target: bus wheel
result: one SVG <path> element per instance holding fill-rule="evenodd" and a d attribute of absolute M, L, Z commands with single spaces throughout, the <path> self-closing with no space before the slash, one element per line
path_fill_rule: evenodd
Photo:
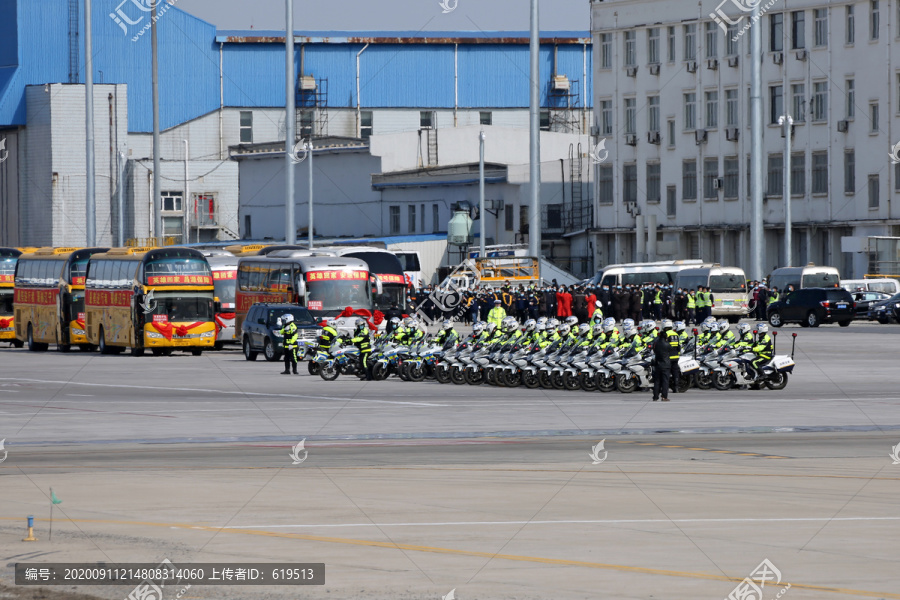
<path fill-rule="evenodd" d="M 21 341 L 17 339 L 12 341 L 12 343 L 13 347 L 17 348 L 21 348 L 24 346 L 24 342 Z"/>
<path fill-rule="evenodd" d="M 92 344 L 84 344 L 78 346 L 79 350 L 85 352 L 93 352 L 97 350 L 96 346 Z"/>
<path fill-rule="evenodd" d="M 65 344 L 57 344 L 57 350 L 64 353 L 69 352 L 71 349 L 71 345 Z"/>
<path fill-rule="evenodd" d="M 27 341 L 29 350 L 34 352 L 41 351 L 46 351 L 48 348 L 48 344 L 44 343 L 38 343 L 34 341 L 33 332 L 33 328 L 31 323 L 29 323 L 27 329 Z"/>
<path fill-rule="evenodd" d="M 142 347 L 135 346 L 130 349 L 130 354 L 134 357 L 138 357 L 143 356 L 145 351 L 143 347 Z"/>
<path fill-rule="evenodd" d="M 191 353 L 193 356 L 201 356 L 203 352 L 203 350 L 201 349 L 193 349 L 192 348 Z"/>
<path fill-rule="evenodd" d="M 102 325 L 99 330 L 99 350 L 102 355 L 111 354 L 111 348 L 107 344 L 105 337 L 105 332 Z"/>

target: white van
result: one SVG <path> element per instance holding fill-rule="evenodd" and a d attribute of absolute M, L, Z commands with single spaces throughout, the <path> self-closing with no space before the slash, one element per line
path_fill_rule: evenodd
<path fill-rule="evenodd" d="M 714 304 L 711 312 L 712 316 L 726 318 L 732 323 L 737 323 L 741 318 L 746 317 L 749 311 L 749 302 L 747 280 L 744 271 L 737 267 L 723 267 L 718 264 L 711 267 L 706 267 L 686 269 L 677 273 L 675 279 L 675 287 L 682 289 L 686 292 L 691 289 L 696 289 L 701 286 L 710 288 L 714 298 Z"/>
<path fill-rule="evenodd" d="M 850 292 L 861 291 L 870 291 L 887 293 L 892 296 L 896 294 L 900 293 L 900 281 L 890 278 L 876 279 L 841 280 L 840 286 Z"/>
<path fill-rule="evenodd" d="M 803 288 L 830 288 L 839 287 L 840 281 L 840 274 L 837 268 L 826 266 L 819 266 L 810 263 L 805 267 L 785 267 L 774 270 L 769 277 L 769 289 L 776 288 L 784 295 L 789 285 L 793 286 L 794 291 Z"/>

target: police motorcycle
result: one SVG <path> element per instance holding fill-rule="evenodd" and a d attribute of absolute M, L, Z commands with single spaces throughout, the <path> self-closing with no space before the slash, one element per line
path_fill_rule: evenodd
<path fill-rule="evenodd" d="M 326 354 L 322 353 L 316 356 L 315 361 L 319 366 L 319 374 L 321 378 L 327 381 L 334 381 L 342 374 L 349 376 L 359 375 L 359 349 L 352 345 L 344 345 L 344 340 L 339 337 L 330 348 L 330 356 Z"/>
<path fill-rule="evenodd" d="M 752 351 L 741 352 L 737 349 L 731 349 L 725 354 L 721 356 L 721 363 L 713 377 L 713 382 L 717 390 L 725 391 L 737 387 L 748 386 L 752 389 L 760 389 L 763 385 L 771 390 L 780 390 L 786 387 L 789 376 L 793 371 L 795 365 L 794 358 L 795 347 L 797 334 L 793 333 L 791 355 L 773 355 L 772 359 L 761 365 L 759 371 L 751 366 L 758 356 Z M 772 334 L 777 338 L 777 331 Z M 753 333 L 757 333 L 760 327 Z"/>
<path fill-rule="evenodd" d="M 621 370 L 616 376 L 615 381 L 616 389 L 622 393 L 631 393 L 637 390 L 649 388 L 653 386 L 653 374 L 650 360 L 646 353 L 638 351 L 633 341 L 631 347 L 626 349 L 621 359 Z M 625 331 L 625 338 L 637 338 L 638 332 L 633 328 Z"/>
<path fill-rule="evenodd" d="M 407 381 L 420 382 L 433 375 L 434 371 L 434 365 L 443 353 L 443 347 L 432 342 L 431 336 L 427 336 L 424 340 L 410 347 L 408 358 L 404 359 L 400 367 L 400 376 Z"/>
<path fill-rule="evenodd" d="M 404 358 L 408 355 L 409 347 L 387 340 L 376 345 L 370 358 L 373 362 L 372 371 L 373 379 L 379 381 L 385 380 L 393 374 L 399 374 Z"/>

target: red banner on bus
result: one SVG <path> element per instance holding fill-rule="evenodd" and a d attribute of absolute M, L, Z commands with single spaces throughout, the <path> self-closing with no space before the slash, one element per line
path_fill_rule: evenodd
<path fill-rule="evenodd" d="M 239 292 L 237 295 L 237 311 L 243 313 L 247 313 L 252 305 L 259 302 L 270 303 L 286 303 L 292 301 L 288 294 L 250 294 Z"/>
<path fill-rule="evenodd" d="M 14 293 L 14 302 L 18 304 L 51 305 L 56 305 L 56 298 L 58 294 L 58 290 L 42 290 L 20 289 L 16 289 Z"/>
<path fill-rule="evenodd" d="M 306 274 L 306 279 L 308 282 L 317 281 L 364 281 L 368 280 L 369 274 L 365 271 L 353 271 L 335 270 L 333 271 L 311 271 Z"/>
<path fill-rule="evenodd" d="M 406 282 L 405 278 L 401 275 L 389 274 L 377 274 L 383 283 L 396 283 L 405 284 Z"/>
<path fill-rule="evenodd" d="M 72 285 L 76 285 L 83 286 L 85 285 L 86 278 L 83 276 L 77 276 L 72 278 Z"/>
<path fill-rule="evenodd" d="M 14 275 L 0 275 L 0 283 L 10 283 L 10 284 L 14 283 Z"/>
<path fill-rule="evenodd" d="M 85 299 L 86 304 L 90 306 L 97 306 L 130 307 L 131 303 L 132 292 L 124 291 L 114 292 L 110 291 L 88 290 Z"/>
<path fill-rule="evenodd" d="M 227 270 L 225 271 L 213 271 L 213 276 L 215 280 L 233 280 L 237 279 L 237 270 Z"/>
<path fill-rule="evenodd" d="M 214 280 L 210 277 L 201 275 L 181 275 L 179 276 L 151 276 L 147 277 L 147 284 L 150 285 L 212 285 Z"/>

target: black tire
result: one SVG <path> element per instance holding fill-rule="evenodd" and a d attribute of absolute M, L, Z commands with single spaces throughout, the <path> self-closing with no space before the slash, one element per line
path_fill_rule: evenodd
<path fill-rule="evenodd" d="M 21 341 L 16 339 L 12 341 L 12 345 L 16 348 L 20 348 L 24 347 L 24 342 Z"/>
<path fill-rule="evenodd" d="M 426 374 L 426 370 L 423 364 L 410 364 L 407 371 L 408 375 L 408 380 L 416 383 L 424 381 Z"/>
<path fill-rule="evenodd" d="M 616 389 L 622 393 L 631 393 L 637 390 L 637 377 L 630 373 L 619 373 L 615 379 Z"/>
<path fill-rule="evenodd" d="M 692 387 L 694 380 L 691 374 L 681 374 L 676 385 L 676 389 L 678 393 L 685 393 Z"/>
<path fill-rule="evenodd" d="M 710 390 L 713 386 L 712 375 L 704 375 L 699 369 L 694 376 L 694 382 L 697 388 L 704 390 Z"/>
<path fill-rule="evenodd" d="M 308 363 L 307 368 L 309 374 L 315 376 L 319 375 L 321 369 L 321 365 L 314 361 L 310 360 Z"/>
<path fill-rule="evenodd" d="M 552 382 L 550 373 L 544 370 L 540 370 L 538 374 L 538 378 L 540 386 L 545 389 L 553 389 L 554 387 Z"/>
<path fill-rule="evenodd" d="M 160 348 L 152 348 L 151 351 L 152 355 L 158 357 L 164 356 L 164 349 Z"/>
<path fill-rule="evenodd" d="M 489 385 L 498 385 L 495 369 L 491 368 L 484 369 L 484 382 Z"/>
<path fill-rule="evenodd" d="M 885 325 L 889 324 L 890 323 L 890 319 L 888 318 L 879 318 L 878 321 L 880 324 Z"/>
<path fill-rule="evenodd" d="M 769 314 L 768 321 L 771 326 L 779 328 L 783 326 L 784 324 L 781 314 L 777 311 L 773 311 Z"/>
<path fill-rule="evenodd" d="M 409 377 L 408 372 L 410 365 L 411 364 L 407 362 L 402 362 L 399 367 L 398 374 L 399 378 L 403 381 L 409 381 Z"/>
<path fill-rule="evenodd" d="M 39 343 L 34 341 L 32 324 L 29 322 L 27 329 L 27 342 L 29 350 L 33 352 L 42 352 L 48 349 L 49 345 L 45 343 Z"/>
<path fill-rule="evenodd" d="M 540 387 L 540 382 L 537 374 L 533 373 L 529 371 L 521 371 L 520 378 L 522 385 L 529 389 L 535 389 Z"/>
<path fill-rule="evenodd" d="M 434 376 L 435 380 L 439 383 L 444 384 L 450 383 L 451 380 L 450 369 L 446 364 L 441 363 L 435 366 L 434 371 Z"/>
<path fill-rule="evenodd" d="M 559 390 L 565 390 L 566 388 L 562 373 L 556 372 L 552 372 L 550 375 L 550 380 L 553 388 Z"/>
<path fill-rule="evenodd" d="M 771 390 L 781 390 L 785 388 L 787 384 L 788 380 L 788 373 L 774 373 L 770 378 L 765 381 L 765 385 Z"/>
<path fill-rule="evenodd" d="M 563 375 L 563 380 L 564 388 L 569 391 L 573 391 L 577 390 L 581 388 L 581 378 L 579 373 L 573 374 L 567 371 Z"/>
<path fill-rule="evenodd" d="M 462 385 L 466 383 L 465 373 L 465 369 L 457 365 L 455 365 L 450 368 L 450 380 L 452 384 L 458 385 Z"/>
<path fill-rule="evenodd" d="M 203 352 L 203 350 L 201 349 L 193 349 L 192 348 L 191 353 L 193 356 L 201 356 Z"/>
<path fill-rule="evenodd" d="M 484 381 L 485 378 L 484 373 L 481 369 L 477 370 L 478 371 L 467 368 L 464 375 L 466 383 L 470 385 L 481 385 Z"/>
<path fill-rule="evenodd" d="M 337 379 L 340 374 L 340 370 L 336 366 L 332 365 L 331 367 L 323 366 L 322 367 L 319 374 L 322 379 L 326 381 L 333 381 Z"/>
<path fill-rule="evenodd" d="M 850 326 L 851 322 L 851 320 L 844 320 L 839 322 L 839 326 L 842 327 L 846 327 Z"/>
<path fill-rule="evenodd" d="M 242 344 L 242 348 L 245 360 L 250 361 L 256 361 L 258 356 L 258 352 L 252 350 L 249 339 L 248 337 L 244 337 Z"/>
<path fill-rule="evenodd" d="M 274 344 L 271 339 L 267 337 L 264 342 L 263 354 L 265 358 L 268 362 L 276 362 L 280 361 L 282 357 L 280 353 L 276 350 Z"/>
<path fill-rule="evenodd" d="M 580 385 L 581 389 L 588 392 L 593 392 L 598 390 L 595 376 L 591 374 L 587 373 L 580 373 Z"/>
<path fill-rule="evenodd" d="M 522 384 L 522 380 L 520 374 L 515 371 L 510 371 L 504 370 L 502 374 L 503 383 L 505 387 L 513 388 L 518 387 Z"/>
<path fill-rule="evenodd" d="M 107 345 L 105 337 L 105 332 L 102 326 L 99 329 L 99 350 L 101 354 L 107 355 L 113 353 L 112 349 Z"/>
<path fill-rule="evenodd" d="M 810 311 L 807 316 L 806 321 L 807 325 L 814 328 L 819 326 L 821 323 L 819 317 L 815 311 Z"/>
<path fill-rule="evenodd" d="M 71 345 L 65 344 L 57 344 L 57 350 L 62 353 L 67 353 L 71 351 Z"/>
<path fill-rule="evenodd" d="M 134 357 L 139 357 L 144 356 L 145 351 L 143 347 L 134 346 L 130 348 L 130 355 Z"/>
<path fill-rule="evenodd" d="M 614 391 L 616 388 L 616 377 L 607 377 L 600 373 L 597 373 L 596 378 L 597 390 L 603 393 L 608 393 Z"/>
<path fill-rule="evenodd" d="M 734 374 L 729 371 L 723 374 L 723 373 L 717 371 L 712 376 L 713 384 L 717 390 L 726 391 L 732 388 L 736 381 Z"/>

